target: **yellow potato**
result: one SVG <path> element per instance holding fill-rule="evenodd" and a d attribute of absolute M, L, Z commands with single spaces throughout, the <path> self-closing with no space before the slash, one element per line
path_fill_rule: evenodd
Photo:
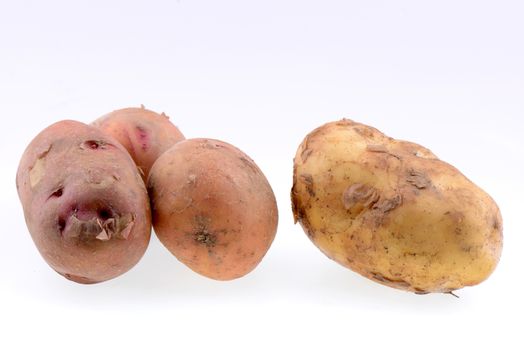
<path fill-rule="evenodd" d="M 440 160 L 429 150 L 416 144 L 391 138 L 374 128 L 345 119 L 341 121 L 329 123 L 311 132 L 300 145 L 295 158 L 292 197 L 294 215 L 315 245 L 328 257 L 362 275 L 385 285 L 422 294 L 434 292 L 449 292 L 482 282 L 493 272 L 500 258 L 502 247 L 502 220 L 499 209 L 493 199 L 452 166 Z"/>

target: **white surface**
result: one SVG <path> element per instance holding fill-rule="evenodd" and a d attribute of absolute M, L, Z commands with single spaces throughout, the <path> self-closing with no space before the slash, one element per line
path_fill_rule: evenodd
<path fill-rule="evenodd" d="M 371 348 L 433 349 L 450 348 L 522 348 L 522 231 L 524 99 L 524 2 L 514 1 L 197 1 L 0 1 L 0 96 L 3 126 L 0 144 L 2 151 L 1 196 L 2 243 L 0 247 L 0 348 L 72 349 L 127 348 L 286 349 Z M 113 109 L 142 104 L 151 109 L 166 112 L 188 137 L 211 137 L 226 140 L 247 152 L 265 172 L 277 196 L 281 221 L 275 242 L 260 266 L 245 278 L 229 283 L 215 282 L 196 275 L 179 263 L 153 238 L 147 254 L 133 270 L 118 279 L 94 286 L 75 285 L 54 273 L 40 257 L 27 232 L 15 187 L 15 173 L 20 155 L 34 135 L 52 122 L 68 118 L 88 122 Z M 315 127 L 345 116 L 377 127 L 389 135 L 421 143 L 458 168 L 498 200 L 505 222 L 505 248 L 498 269 L 486 283 L 459 291 L 460 300 L 448 295 L 419 296 L 377 285 L 329 261 L 309 241 L 298 225 L 293 225 L 289 199 L 294 152 L 304 136 Z"/>

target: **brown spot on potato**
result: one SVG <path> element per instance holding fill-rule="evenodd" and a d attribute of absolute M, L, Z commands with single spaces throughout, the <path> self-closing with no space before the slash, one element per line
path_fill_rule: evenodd
<path fill-rule="evenodd" d="M 291 202 L 292 206 L 292 211 L 294 220 L 294 224 L 296 224 L 300 218 L 299 215 L 296 201 L 294 199 L 295 195 L 292 190 Z"/>
<path fill-rule="evenodd" d="M 61 273 L 57 271 L 60 274 L 65 277 L 65 278 L 74 282 L 85 284 L 93 284 L 99 282 L 83 276 L 75 275 L 67 273 Z"/>
<path fill-rule="evenodd" d="M 63 194 L 63 187 L 59 187 L 58 189 L 54 190 L 48 198 L 48 199 L 53 198 L 58 198 L 62 196 Z"/>
<path fill-rule="evenodd" d="M 313 230 L 312 229 L 308 219 L 307 216 L 305 209 L 301 206 L 294 200 L 292 202 L 295 221 L 295 225 L 299 221 L 301 225 L 305 232 L 311 240 L 312 239 L 313 239 L 315 235 Z"/>
<path fill-rule="evenodd" d="M 383 200 L 379 200 L 372 208 L 371 215 L 368 219 L 370 219 L 372 223 L 375 227 L 386 224 L 388 223 L 385 220 L 387 214 L 398 207 L 402 204 L 402 195 L 398 194 L 391 198 L 387 198 Z"/>
<path fill-rule="evenodd" d="M 208 149 L 215 150 L 222 148 L 223 148 L 223 146 L 211 140 L 206 139 L 207 140 L 203 140 L 205 141 L 201 143 L 201 147 Z"/>
<path fill-rule="evenodd" d="M 364 184 L 357 183 L 348 187 L 344 192 L 342 196 L 342 202 L 345 209 L 350 211 L 351 214 L 355 216 L 359 214 L 364 210 L 372 208 L 375 204 L 379 200 L 380 196 L 375 188 Z"/>
<path fill-rule="evenodd" d="M 210 232 L 208 228 L 211 222 L 210 218 L 204 215 L 198 215 L 194 218 L 195 222 L 195 230 L 193 234 L 194 236 L 194 240 L 199 243 L 203 244 L 209 248 L 214 247 L 217 241 L 217 237 L 214 233 Z"/>
<path fill-rule="evenodd" d="M 493 230 L 498 231 L 501 227 L 501 225 L 497 217 L 495 217 L 493 218 L 493 222 L 492 224 Z"/>
<path fill-rule="evenodd" d="M 58 221 L 58 229 L 60 233 L 61 236 L 65 228 L 66 223 L 65 219 L 61 218 L 59 218 Z"/>
<path fill-rule="evenodd" d="M 254 173 L 258 173 L 259 171 L 259 170 L 255 164 L 254 161 L 244 156 L 239 157 L 239 158 L 242 162 L 242 163 L 246 165 L 246 167 L 253 171 Z"/>
<path fill-rule="evenodd" d="M 366 146 L 366 151 L 374 153 L 383 153 L 393 157 L 399 160 L 402 160 L 402 158 L 398 155 L 389 151 L 386 147 L 385 145 L 381 144 L 376 145 L 372 144 Z"/>
<path fill-rule="evenodd" d="M 426 174 L 421 171 L 411 169 L 408 173 L 406 180 L 407 182 L 418 189 L 424 189 L 430 186 L 431 186 L 431 181 L 427 176 Z"/>
<path fill-rule="evenodd" d="M 353 127 L 353 130 L 358 134 L 363 137 L 367 139 L 373 139 L 374 135 L 374 130 L 372 129 L 359 124 L 352 121 L 350 121 L 350 122 Z M 338 122 L 337 125 L 340 125 L 340 122 Z M 354 125 L 360 125 L 358 126 L 353 126 Z"/>
<path fill-rule="evenodd" d="M 313 152 L 313 149 L 310 144 L 312 139 L 323 132 L 322 128 L 318 128 L 314 130 L 304 139 L 302 150 L 300 154 L 300 158 L 301 158 L 303 163 L 306 163 L 308 159 Z"/>
<path fill-rule="evenodd" d="M 366 150 L 369 152 L 384 153 L 388 153 L 388 151 L 385 145 L 381 144 L 371 144 L 366 146 Z"/>
<path fill-rule="evenodd" d="M 380 211 L 384 214 L 393 210 L 402 204 L 402 195 L 398 194 L 391 198 L 385 199 L 381 201 L 376 203 L 372 208 Z"/>
<path fill-rule="evenodd" d="M 430 293 L 430 292 L 417 288 L 414 288 L 414 293 L 418 295 L 426 295 Z"/>
<path fill-rule="evenodd" d="M 444 215 L 449 216 L 453 223 L 457 225 L 461 224 L 463 221 L 465 217 L 463 213 L 458 211 L 448 211 L 444 213 Z"/>
<path fill-rule="evenodd" d="M 213 247 L 216 243 L 216 235 L 213 234 L 209 232 L 205 229 L 204 229 L 197 231 L 195 234 L 195 241 L 196 241 L 205 245 L 209 247 Z"/>
<path fill-rule="evenodd" d="M 371 278 L 379 282 L 397 287 L 398 288 L 406 289 L 410 289 L 412 285 L 408 282 L 404 280 L 400 279 L 395 279 L 389 278 L 377 272 L 371 272 Z"/>
<path fill-rule="evenodd" d="M 312 150 L 308 148 L 304 148 L 302 152 L 301 153 L 302 162 L 304 162 L 304 164 L 312 153 Z"/>
<path fill-rule="evenodd" d="M 110 144 L 103 140 L 87 140 L 83 142 L 82 142 L 80 146 L 80 148 L 85 150 L 89 149 L 93 150 L 102 149 L 106 149 L 110 146 L 114 146 Z"/>
<path fill-rule="evenodd" d="M 314 187 L 313 178 L 310 174 L 302 174 L 300 177 L 301 179 L 304 183 L 306 187 L 306 190 L 311 197 L 314 197 L 315 195 Z"/>

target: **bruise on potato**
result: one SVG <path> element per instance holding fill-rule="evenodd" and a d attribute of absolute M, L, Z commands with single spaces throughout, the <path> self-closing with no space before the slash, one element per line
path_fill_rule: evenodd
<path fill-rule="evenodd" d="M 75 121 L 63 121 L 54 124 L 42 131 L 28 146 L 21 159 L 17 174 L 17 187 L 29 231 L 39 251 L 50 266 L 56 271 L 67 278 L 80 283 L 94 283 L 104 281 L 120 275 L 135 265 L 144 253 L 149 241 L 151 226 L 149 203 L 145 187 L 132 160 L 123 147 L 116 141 L 95 128 Z"/>
<path fill-rule="evenodd" d="M 179 142 L 159 158 L 152 168 L 148 181 L 148 188 L 153 209 L 153 222 L 156 233 L 160 240 L 175 257 L 197 273 L 218 280 L 229 280 L 241 277 L 253 270 L 260 262 L 268 250 L 275 236 L 278 219 L 277 207 L 273 192 L 263 173 L 249 157 L 235 147 L 220 141 L 208 139 L 193 139 Z"/>
<path fill-rule="evenodd" d="M 293 186 L 291 191 L 292 207 L 295 218 L 302 225 L 308 236 L 328 257 L 366 277 L 385 285 L 422 294 L 433 292 L 448 292 L 482 282 L 494 271 L 500 257 L 502 246 L 502 229 L 500 211 L 491 197 L 471 182 L 455 168 L 437 158 L 430 150 L 413 143 L 390 138 L 374 128 L 345 119 L 337 122 L 329 123 L 315 130 L 306 137 L 298 149 L 294 162 Z"/>
<path fill-rule="evenodd" d="M 101 117 L 94 121 L 92 125 L 97 127 L 117 140 L 120 144 L 124 146 L 131 156 L 142 174 L 143 180 L 147 180 L 149 172 L 153 164 L 160 155 L 166 151 L 176 143 L 186 138 L 175 125 L 171 123 L 168 116 L 164 113 L 158 114 L 142 106 L 139 108 L 127 108 L 116 110 Z"/>

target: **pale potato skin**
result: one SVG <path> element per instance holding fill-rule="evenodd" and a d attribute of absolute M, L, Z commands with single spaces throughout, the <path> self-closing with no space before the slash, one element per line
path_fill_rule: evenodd
<path fill-rule="evenodd" d="M 86 284 L 102 282 L 123 274 L 136 264 L 144 254 L 149 242 L 151 230 L 151 216 L 147 191 L 134 162 L 124 148 L 115 140 L 94 127 L 79 122 L 67 120 L 56 123 L 45 129 L 32 140 L 23 154 L 18 169 L 16 182 L 28 229 L 37 248 L 45 260 L 56 272 L 73 281 Z"/>
<path fill-rule="evenodd" d="M 298 149 L 294 162 L 293 188 L 291 194 L 294 214 L 314 244 L 328 257 L 358 273 L 377 282 L 393 287 L 422 294 L 434 292 L 449 292 L 484 281 L 494 270 L 500 258 L 502 247 L 502 219 L 499 209 L 491 197 L 470 181 L 454 167 L 440 160 L 428 149 L 413 143 L 392 139 L 374 128 L 348 120 L 344 120 L 323 125 L 308 135 Z"/>
<path fill-rule="evenodd" d="M 176 143 L 185 139 L 180 130 L 170 121 L 168 116 L 163 113 L 159 114 L 153 111 L 147 109 L 143 107 L 137 108 L 127 108 L 116 110 L 101 117 L 94 121 L 92 125 L 97 127 L 111 136 L 123 145 L 129 153 L 142 173 L 143 180 L 146 181 L 151 167 L 159 156 L 170 148 Z"/>
<path fill-rule="evenodd" d="M 190 139 L 178 143 L 159 158 L 152 168 L 148 182 L 148 187 L 152 204 L 154 229 L 159 239 L 177 259 L 199 274 L 218 280 L 231 280 L 241 277 L 253 270 L 263 258 L 275 237 L 278 219 L 277 205 L 272 189 L 262 172 L 248 156 L 238 149 L 224 142 L 210 139 Z"/>

